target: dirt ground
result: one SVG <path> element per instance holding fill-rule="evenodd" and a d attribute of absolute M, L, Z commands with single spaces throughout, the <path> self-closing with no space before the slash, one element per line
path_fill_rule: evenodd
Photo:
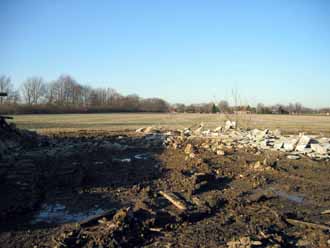
<path fill-rule="evenodd" d="M 288 160 L 285 155 L 279 152 L 235 148 L 228 151 L 222 156 L 203 148 L 204 139 L 184 140 L 176 149 L 163 147 L 160 142 L 147 135 L 128 132 L 80 131 L 82 132 L 57 133 L 39 140 L 36 145 L 29 145 L 22 148 L 12 161 L 2 159 L 2 163 L 17 165 L 17 161 L 28 161 L 36 167 L 35 185 L 27 192 L 3 183 L 0 190 L 1 204 L 0 247 L 330 247 L 330 213 L 325 210 L 330 210 L 330 163 L 325 161 L 314 161 L 306 157 L 299 160 Z M 193 158 L 185 153 L 185 148 L 188 143 L 193 145 L 195 152 Z M 165 198 L 162 191 L 176 199 L 177 207 Z"/>

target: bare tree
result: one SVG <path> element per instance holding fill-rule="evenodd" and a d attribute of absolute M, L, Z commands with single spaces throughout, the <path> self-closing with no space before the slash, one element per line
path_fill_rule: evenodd
<path fill-rule="evenodd" d="M 221 113 L 228 113 L 230 111 L 229 106 L 229 105 L 228 101 L 223 100 L 219 102 L 218 106 Z"/>
<path fill-rule="evenodd" d="M 21 98 L 20 99 L 20 94 L 18 90 L 13 90 L 8 97 L 8 101 L 13 104 L 18 104 Z"/>
<path fill-rule="evenodd" d="M 87 106 L 90 104 L 89 100 L 91 97 L 92 92 L 92 88 L 90 86 L 86 85 L 84 85 L 83 87 L 82 85 L 81 95 L 82 101 L 82 105 L 86 107 Z"/>
<path fill-rule="evenodd" d="M 82 97 L 82 89 L 83 87 L 76 82 L 71 76 L 67 75 L 61 75 L 57 80 L 53 82 L 48 86 L 47 99 L 52 103 L 60 105 L 73 105 L 77 104 L 83 100 Z"/>
<path fill-rule="evenodd" d="M 42 97 L 44 97 L 46 92 L 46 89 L 45 84 L 42 78 L 40 77 L 33 77 L 29 78 L 23 83 L 22 88 L 22 94 L 26 103 L 31 104 L 37 104 L 41 102 Z"/>
<path fill-rule="evenodd" d="M 258 103 L 256 109 L 256 113 L 259 114 L 263 114 L 264 112 L 264 108 L 265 108 L 264 104 L 260 103 Z"/>
<path fill-rule="evenodd" d="M 295 111 L 298 115 L 299 114 L 302 112 L 303 107 L 301 103 L 297 102 L 296 102 L 294 106 L 295 106 Z"/>
<path fill-rule="evenodd" d="M 173 107 L 174 108 L 176 112 L 181 113 L 185 112 L 185 110 L 186 106 L 184 104 L 176 103 L 178 104 L 174 104 Z"/>

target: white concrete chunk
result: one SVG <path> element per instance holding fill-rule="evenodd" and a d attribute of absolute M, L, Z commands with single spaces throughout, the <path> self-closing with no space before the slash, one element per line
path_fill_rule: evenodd
<path fill-rule="evenodd" d="M 232 129 L 236 129 L 236 122 L 234 121 L 227 120 L 225 124 L 225 129 L 227 130 Z"/>
<path fill-rule="evenodd" d="M 288 155 L 287 158 L 292 160 L 296 160 L 300 159 L 300 156 L 298 155 Z"/>
<path fill-rule="evenodd" d="M 278 150 L 283 148 L 284 142 L 280 140 L 276 140 L 278 141 L 275 141 L 274 146 L 275 149 L 279 149 Z"/>
<path fill-rule="evenodd" d="M 297 142 L 298 142 L 298 140 L 293 138 L 294 139 L 289 139 L 285 141 L 284 142 L 284 146 L 283 146 L 285 150 L 289 152 L 295 150 Z"/>
<path fill-rule="evenodd" d="M 311 146 L 312 150 L 319 154 L 323 154 L 321 155 L 327 154 L 327 149 L 328 151 L 327 147 L 323 146 L 319 144 L 311 144 Z"/>

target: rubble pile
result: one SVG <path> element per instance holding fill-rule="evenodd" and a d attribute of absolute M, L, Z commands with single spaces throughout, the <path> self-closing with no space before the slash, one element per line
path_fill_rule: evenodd
<path fill-rule="evenodd" d="M 327 138 L 315 136 L 309 136 L 304 134 L 284 136 L 279 130 L 272 131 L 268 129 L 263 130 L 255 129 L 251 130 L 237 129 L 235 122 L 227 121 L 225 127 L 219 127 L 213 130 L 206 129 L 201 125 L 198 129 L 194 130 L 187 128 L 183 130 L 177 130 L 173 132 L 165 133 L 166 137 L 165 143 L 167 146 L 175 149 L 180 147 L 190 141 L 197 138 L 202 138 L 206 141 L 201 146 L 202 148 L 210 150 L 214 152 L 218 155 L 223 155 L 231 153 L 235 150 L 245 148 L 253 148 L 259 151 L 268 150 L 280 151 L 288 154 L 288 159 L 299 159 L 303 154 L 315 160 L 330 160 L 330 138 Z M 188 144 L 184 149 L 185 153 L 189 154 L 189 156 L 194 157 L 194 147 L 192 144 Z"/>

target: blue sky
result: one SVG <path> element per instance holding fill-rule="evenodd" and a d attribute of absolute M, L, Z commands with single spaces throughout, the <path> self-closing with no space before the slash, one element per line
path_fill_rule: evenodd
<path fill-rule="evenodd" d="M 232 90 L 238 91 L 241 102 L 253 105 L 259 102 L 269 104 L 294 102 L 298 101 L 312 107 L 330 106 L 330 0 L 266 0 L 254 1 L 216 0 L 212 1 L 160 0 L 106 0 L 102 1 L 80 0 L 0 0 L 0 28 L 1 32 L 0 47 L 0 74 L 5 74 L 11 77 L 13 82 L 18 86 L 27 77 L 36 75 L 41 76 L 46 80 L 56 79 L 61 73 L 70 74 L 83 84 L 87 83 L 95 87 L 112 87 L 124 94 L 136 93 L 144 97 L 161 97 L 172 103 L 179 102 L 187 103 L 219 100 L 223 99 L 232 101 Z"/>

